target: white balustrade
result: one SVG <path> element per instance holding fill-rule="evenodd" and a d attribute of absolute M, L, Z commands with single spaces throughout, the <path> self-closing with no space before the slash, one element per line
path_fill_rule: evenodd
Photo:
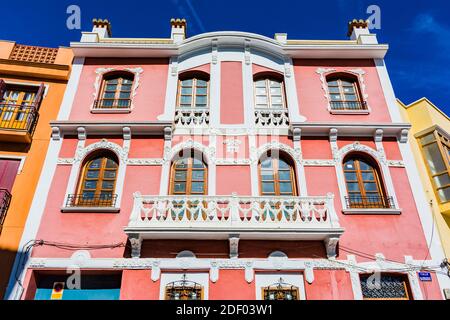
<path fill-rule="evenodd" d="M 209 108 L 177 108 L 175 114 L 174 122 L 176 126 L 209 126 L 210 114 Z"/>
<path fill-rule="evenodd" d="M 275 109 L 265 108 L 263 109 L 255 109 L 255 124 L 260 127 L 284 127 L 289 126 L 289 114 L 287 109 Z"/>

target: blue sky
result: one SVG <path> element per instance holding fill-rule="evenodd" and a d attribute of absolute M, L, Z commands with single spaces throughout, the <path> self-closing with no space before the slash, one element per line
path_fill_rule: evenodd
<path fill-rule="evenodd" d="M 270 1 L 262 0 L 257 1 L 231 0 L 222 1 L 204 0 L 184 0 L 146 1 L 128 0 L 124 1 L 86 0 L 48 0 L 44 1 L 5 1 L 2 6 L 2 19 L 0 19 L 0 39 L 13 40 L 19 43 L 48 46 L 68 46 L 70 41 L 79 41 L 81 30 L 67 30 L 66 25 L 66 10 L 69 5 L 78 5 L 81 9 L 82 31 L 90 31 L 92 18 L 108 18 L 112 23 L 113 37 L 170 37 L 169 19 L 173 17 L 185 17 L 188 21 L 188 32 L 190 36 L 204 32 L 226 30 L 255 32 L 271 37 L 277 32 L 287 32 L 290 39 L 346 39 L 347 22 L 354 18 L 369 18 L 366 12 L 368 5 L 378 5 L 381 9 L 381 29 L 376 31 L 380 42 L 390 44 L 390 49 L 386 61 L 397 96 L 407 104 L 425 96 L 450 115 L 450 23 L 449 19 L 450 3 L 446 0 L 411 1 L 351 0 L 296 1 L 274 0 Z"/>

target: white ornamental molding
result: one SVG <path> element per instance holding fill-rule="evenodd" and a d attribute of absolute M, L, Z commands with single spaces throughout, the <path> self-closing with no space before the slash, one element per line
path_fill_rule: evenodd
<path fill-rule="evenodd" d="M 376 160 L 380 163 L 386 165 L 387 161 L 384 155 L 384 150 L 375 150 L 356 141 L 355 143 L 347 145 L 340 149 L 336 148 L 332 149 L 333 153 L 333 157 L 336 162 L 341 162 L 345 156 L 346 155 L 351 152 L 361 152 L 366 153 L 370 155 Z"/>
<path fill-rule="evenodd" d="M 215 148 L 210 146 L 208 147 L 198 142 L 194 141 L 190 139 L 184 142 L 178 144 L 172 148 L 168 147 L 165 148 L 165 156 L 164 161 L 171 161 L 183 150 L 188 150 L 190 149 L 198 151 L 202 153 L 208 165 L 217 163 L 215 158 L 216 154 Z"/>
<path fill-rule="evenodd" d="M 73 165 L 75 161 L 74 158 L 60 158 L 57 160 L 57 164 L 60 165 Z"/>
<path fill-rule="evenodd" d="M 76 151 L 76 154 L 74 159 L 74 163 L 81 162 L 85 157 L 91 153 L 96 150 L 100 150 L 104 149 L 112 151 L 118 156 L 120 162 L 126 163 L 128 155 L 129 149 L 128 147 L 122 147 L 114 143 L 109 141 L 106 139 L 102 139 L 101 141 L 92 144 L 86 147 L 79 146 Z"/>
<path fill-rule="evenodd" d="M 132 90 L 131 95 L 131 102 L 137 93 L 137 89 L 139 88 L 140 84 L 140 77 L 144 70 L 140 66 L 135 68 L 126 68 L 122 69 L 110 68 L 97 68 L 95 72 L 97 75 L 96 79 L 94 83 L 94 91 L 93 95 L 95 100 L 99 99 L 100 87 L 104 77 L 104 75 L 113 71 L 124 71 L 129 72 L 134 74 L 134 78 Z M 133 109 L 133 103 L 132 101 L 130 108 Z"/>
<path fill-rule="evenodd" d="M 134 166 L 154 166 L 163 165 L 164 163 L 164 159 L 154 158 L 144 158 L 140 159 L 128 159 L 127 161 L 127 165 Z"/>
<path fill-rule="evenodd" d="M 367 100 L 369 96 L 366 92 L 366 87 L 364 75 L 367 73 L 364 70 L 359 68 L 360 69 L 349 69 L 344 71 L 350 73 L 351 73 L 357 76 L 359 81 L 359 84 L 363 98 L 367 101 Z"/>
<path fill-rule="evenodd" d="M 303 160 L 303 166 L 316 167 L 333 167 L 336 165 L 336 161 L 334 160 Z"/>
<path fill-rule="evenodd" d="M 404 168 L 405 166 L 404 162 L 401 160 L 388 160 L 388 166 L 393 167 L 399 167 Z"/>
<path fill-rule="evenodd" d="M 223 143 L 225 146 L 226 144 L 227 152 L 232 153 L 238 153 L 241 145 L 242 143 L 242 141 L 235 139 L 226 139 Z"/>
<path fill-rule="evenodd" d="M 265 144 L 259 148 L 257 148 L 255 153 L 255 148 L 251 148 L 253 149 L 251 153 L 253 155 L 252 160 L 251 158 L 252 163 L 257 163 L 261 157 L 269 151 L 279 150 L 284 152 L 291 156 L 294 161 L 298 164 L 300 164 L 302 160 L 302 153 L 300 148 L 295 148 L 295 149 L 285 144 L 281 143 L 277 141 L 272 141 L 272 142 Z M 256 154 L 257 158 L 255 160 L 254 156 Z"/>
<path fill-rule="evenodd" d="M 326 75 L 333 72 L 336 72 L 336 69 L 326 68 L 318 68 L 316 71 L 316 73 L 320 75 L 320 79 L 324 93 L 324 97 L 329 101 L 329 96 L 328 87 L 326 79 Z"/>
<path fill-rule="evenodd" d="M 229 166 L 248 165 L 252 164 L 250 159 L 216 159 L 216 165 Z"/>

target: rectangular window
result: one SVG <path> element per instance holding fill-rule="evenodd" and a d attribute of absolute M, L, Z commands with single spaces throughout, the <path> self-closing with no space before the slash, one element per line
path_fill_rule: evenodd
<path fill-rule="evenodd" d="M 440 202 L 443 203 L 450 201 L 450 141 L 446 135 L 435 130 L 435 131 L 419 138 L 419 142 L 428 170 L 430 176 L 437 196 Z"/>
<path fill-rule="evenodd" d="M 409 287 L 408 280 L 406 275 L 396 274 L 395 275 L 389 274 L 381 274 L 379 278 L 375 275 L 361 275 L 360 277 L 362 293 L 364 300 L 412 300 L 412 295 Z"/>

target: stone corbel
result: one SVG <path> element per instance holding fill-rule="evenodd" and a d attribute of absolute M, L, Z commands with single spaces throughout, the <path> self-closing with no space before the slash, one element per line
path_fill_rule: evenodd
<path fill-rule="evenodd" d="M 301 139 L 301 134 L 302 130 L 299 128 L 294 128 L 292 132 L 293 134 L 293 141 L 300 141 Z"/>
<path fill-rule="evenodd" d="M 131 131 L 130 127 L 124 127 L 123 130 L 123 139 L 126 140 L 131 140 Z"/>
<path fill-rule="evenodd" d="M 78 136 L 78 140 L 86 140 L 87 137 L 86 130 L 84 127 L 79 127 L 77 128 Z"/>
<path fill-rule="evenodd" d="M 331 128 L 329 134 L 330 143 L 331 142 L 337 142 L 338 134 L 338 129 L 334 128 Z"/>
<path fill-rule="evenodd" d="M 167 141 L 171 141 L 173 136 L 173 131 L 172 127 L 165 127 L 164 130 L 164 140 Z"/>
<path fill-rule="evenodd" d="M 339 238 L 337 237 L 330 237 L 324 240 L 327 256 L 330 259 L 335 259 L 337 255 L 337 247 L 339 240 Z"/>
<path fill-rule="evenodd" d="M 131 257 L 134 258 L 140 258 L 141 252 L 142 241 L 142 237 L 138 234 L 131 234 L 129 235 L 129 239 L 131 246 L 132 251 L 131 253 Z"/>
<path fill-rule="evenodd" d="M 216 283 L 218 281 L 219 277 L 219 267 L 217 261 L 213 261 L 211 262 L 210 275 L 210 281 L 214 283 Z"/>
<path fill-rule="evenodd" d="M 154 282 L 158 281 L 160 277 L 161 272 L 160 265 L 160 261 L 156 261 L 158 260 L 154 261 L 153 261 L 151 269 L 151 280 Z"/>
<path fill-rule="evenodd" d="M 253 262 L 249 261 L 245 263 L 245 280 L 249 283 L 253 282 L 254 278 Z"/>
<path fill-rule="evenodd" d="M 230 235 L 229 240 L 230 258 L 238 258 L 239 253 L 238 248 L 239 250 L 239 235 Z"/>
<path fill-rule="evenodd" d="M 212 64 L 216 65 L 218 62 L 218 39 L 213 39 L 212 42 Z"/>
<path fill-rule="evenodd" d="M 251 51 L 250 47 L 251 41 L 249 39 L 245 39 L 245 63 L 246 65 L 250 65 L 251 63 Z"/>
<path fill-rule="evenodd" d="M 377 143 L 382 142 L 383 138 L 383 130 L 381 129 L 377 129 L 374 134 L 374 141 Z"/>
<path fill-rule="evenodd" d="M 59 141 L 61 139 L 61 135 L 60 128 L 58 127 L 52 127 L 52 132 L 51 137 L 53 141 Z"/>
<path fill-rule="evenodd" d="M 312 284 L 314 281 L 314 271 L 313 266 L 311 262 L 305 262 L 305 280 L 310 284 Z"/>
<path fill-rule="evenodd" d="M 400 143 L 407 143 L 409 134 L 409 130 L 407 129 L 402 129 L 399 135 L 398 140 L 399 138 Z"/>

